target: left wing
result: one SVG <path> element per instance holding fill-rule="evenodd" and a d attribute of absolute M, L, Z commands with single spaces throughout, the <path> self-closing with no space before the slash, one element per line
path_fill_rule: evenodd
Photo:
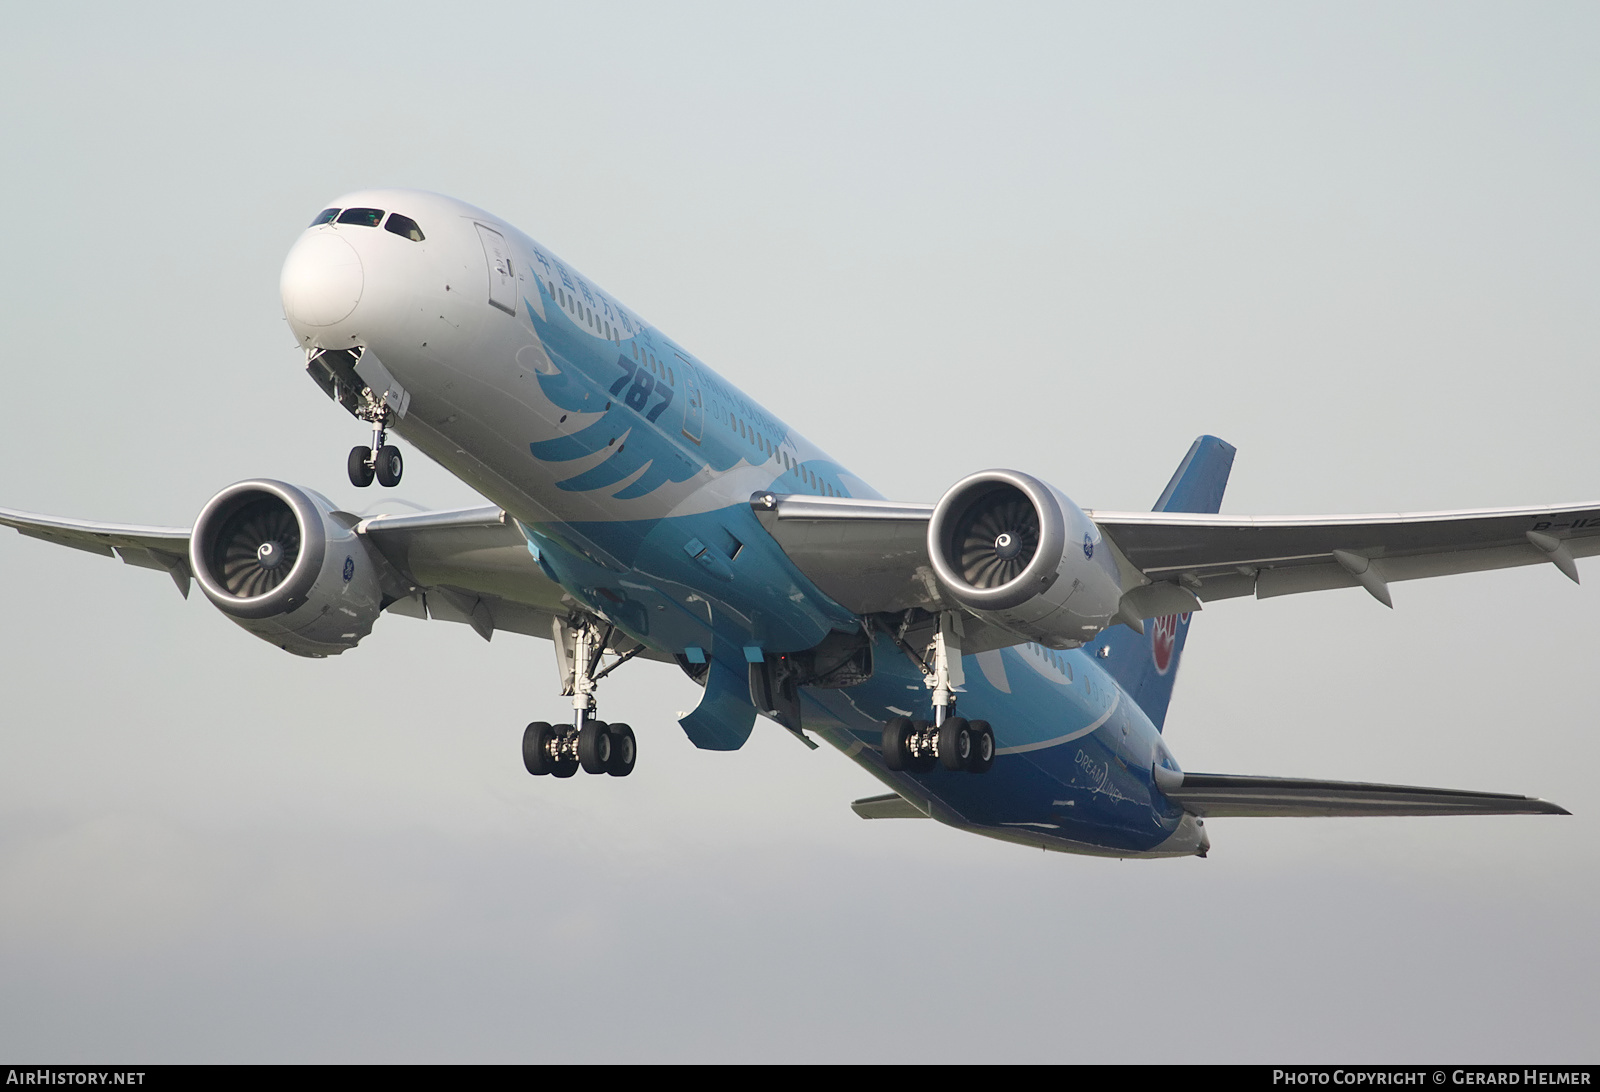
<path fill-rule="evenodd" d="M 1388 582 L 1549 562 L 1577 582 L 1576 558 L 1600 554 L 1600 503 L 1573 505 L 1344 516 L 1228 516 L 1171 512 L 1088 512 L 1134 566 L 1152 581 L 1179 581 L 1203 601 L 1253 594 L 1258 598 L 1358 585 L 1389 606 Z"/>
<path fill-rule="evenodd" d="M 1365 783 L 1194 773 L 1179 774 L 1157 766 L 1153 771 L 1158 788 L 1193 814 L 1206 817 L 1368 816 L 1503 814 L 1571 814 L 1562 807 L 1540 799 L 1509 794 Z"/>

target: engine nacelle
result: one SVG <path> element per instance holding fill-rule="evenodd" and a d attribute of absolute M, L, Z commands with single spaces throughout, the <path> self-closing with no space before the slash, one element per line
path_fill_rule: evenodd
<path fill-rule="evenodd" d="M 354 529 L 355 521 L 318 494 L 273 480 L 252 480 L 231 485 L 209 501 L 195 522 L 190 541 L 190 562 L 195 578 L 210 601 L 244 629 L 296 655 L 315 657 L 335 655 L 355 646 L 370 630 L 384 603 L 379 560 Z"/>
<path fill-rule="evenodd" d="M 936 576 L 947 595 L 979 616 L 1028 639 L 1056 647 L 1074 647 L 1093 638 L 1116 616 L 1123 591 L 1118 567 L 1097 526 L 1074 503 L 1056 489 L 1028 475 L 1007 469 L 976 473 L 955 484 L 938 502 L 928 527 L 928 549 Z"/>

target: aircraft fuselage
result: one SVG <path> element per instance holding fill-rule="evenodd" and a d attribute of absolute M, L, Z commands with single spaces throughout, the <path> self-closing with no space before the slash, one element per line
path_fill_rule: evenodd
<path fill-rule="evenodd" d="M 407 190 L 370 190 L 343 196 L 333 208 L 404 214 L 420 239 L 373 222 L 317 223 L 297 241 L 284 267 L 285 311 L 303 350 L 363 350 L 362 379 L 381 375 L 397 389 L 392 429 L 516 519 L 540 565 L 583 610 L 598 614 L 659 654 L 741 676 L 752 659 L 813 649 L 832 633 L 860 634 L 862 622 L 800 573 L 757 520 L 749 500 L 758 491 L 876 499 L 877 493 L 751 398 L 527 236 L 498 218 L 446 197 Z M 992 723 L 997 747 L 994 768 L 979 777 L 957 770 L 891 771 L 878 750 L 883 724 L 890 716 L 925 716 L 929 698 L 923 675 L 886 634 L 875 633 L 872 677 L 848 688 L 804 690 L 803 723 L 934 818 L 994 837 L 1052 849 L 1123 856 L 1181 856 L 1205 851 L 1204 829 L 1155 786 L 1151 767 L 1179 770 L 1150 718 L 1089 652 L 1022 645 L 965 656 L 960 715 Z"/>

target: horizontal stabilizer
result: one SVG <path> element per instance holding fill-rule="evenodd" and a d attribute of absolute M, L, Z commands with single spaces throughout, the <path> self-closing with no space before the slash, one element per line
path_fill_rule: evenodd
<path fill-rule="evenodd" d="M 1184 773 L 1179 780 L 1163 769 L 1157 775 L 1166 796 L 1194 814 L 1207 817 L 1259 816 L 1378 816 L 1504 814 L 1569 814 L 1564 808 L 1544 800 L 1517 795 L 1409 786 L 1251 776 Z"/>
<path fill-rule="evenodd" d="M 916 807 L 913 803 L 896 793 L 882 795 L 859 799 L 851 803 L 852 809 L 861 817 L 867 819 L 898 818 L 927 818 L 926 813 Z"/>

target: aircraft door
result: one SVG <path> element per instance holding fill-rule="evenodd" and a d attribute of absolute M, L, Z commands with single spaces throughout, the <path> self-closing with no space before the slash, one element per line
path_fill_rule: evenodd
<path fill-rule="evenodd" d="M 511 251 L 505 238 L 498 232 L 481 224 L 476 224 L 485 253 L 488 268 L 489 286 L 489 303 L 509 314 L 515 315 L 518 294 Z"/>
<path fill-rule="evenodd" d="M 685 400 L 684 421 L 682 432 L 684 436 L 697 444 L 701 443 L 703 428 L 703 397 L 694 365 L 682 356 L 675 353 L 680 363 L 685 379 Z"/>

